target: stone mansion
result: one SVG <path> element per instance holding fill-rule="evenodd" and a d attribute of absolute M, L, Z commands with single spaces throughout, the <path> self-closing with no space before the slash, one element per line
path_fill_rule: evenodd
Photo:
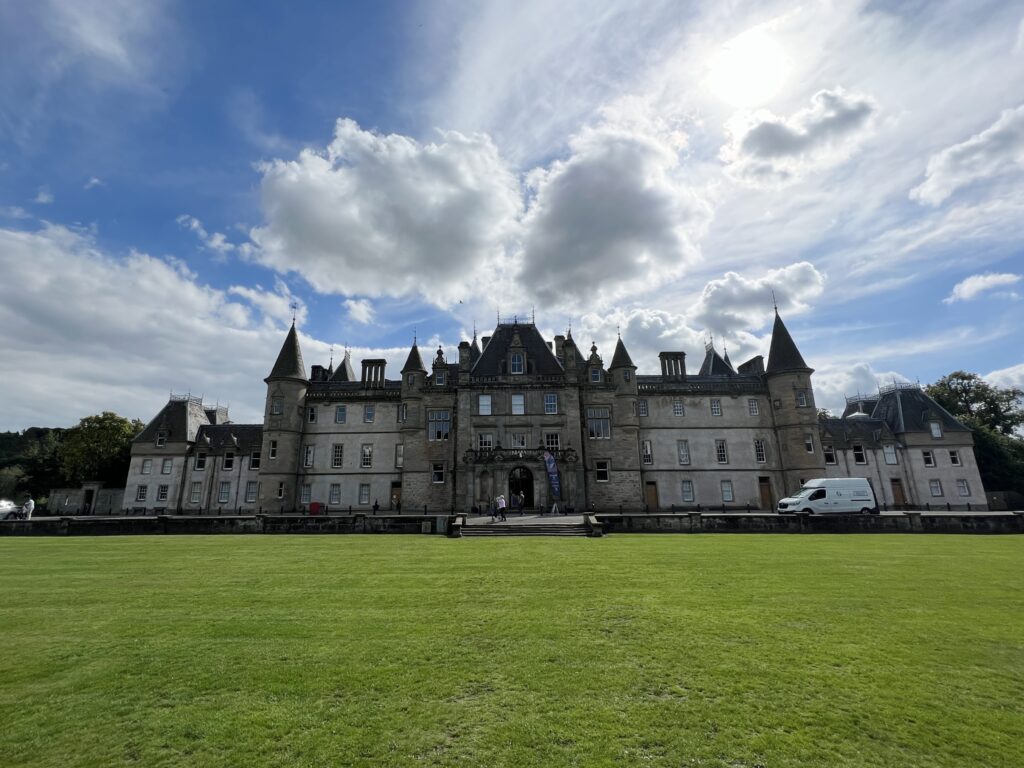
<path fill-rule="evenodd" d="M 895 385 L 868 396 L 851 397 L 842 418 L 818 418 L 811 373 L 781 318 L 776 313 L 767 363 L 759 355 L 736 367 L 709 344 L 697 374 L 688 372 L 685 351 L 660 352 L 660 375 L 639 375 L 621 337 L 607 365 L 594 345 L 585 356 L 569 333 L 545 341 L 533 322 L 499 323 L 492 335 L 459 343 L 457 361 L 449 362 L 440 347 L 427 366 L 415 341 L 397 378 L 387 378 L 385 359 L 363 359 L 358 377 L 347 354 L 337 369 L 314 364 L 307 373 L 294 323 L 268 376 L 263 424 L 232 424 L 225 408 L 205 406 L 198 398 L 173 396 L 134 441 L 123 503 L 125 511 L 178 514 L 397 510 L 443 512 L 484 508 L 498 495 L 521 497 L 526 508 L 596 509 L 774 509 L 778 499 L 797 491 L 807 478 L 862 475 L 870 480 L 880 503 L 986 508 L 970 431 L 915 385 Z"/>

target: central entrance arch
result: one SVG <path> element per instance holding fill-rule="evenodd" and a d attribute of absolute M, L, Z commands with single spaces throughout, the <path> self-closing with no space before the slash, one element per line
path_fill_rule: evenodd
<path fill-rule="evenodd" d="M 516 508 L 515 503 L 511 501 L 513 496 L 517 496 L 521 492 L 523 495 L 523 508 L 531 508 L 535 505 L 534 496 L 534 484 L 532 471 L 522 465 L 513 469 L 509 474 L 509 506 L 514 509 Z"/>

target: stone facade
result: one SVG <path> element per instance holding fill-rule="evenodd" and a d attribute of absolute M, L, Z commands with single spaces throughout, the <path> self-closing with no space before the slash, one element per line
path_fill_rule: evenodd
<path fill-rule="evenodd" d="M 898 486 L 907 504 L 927 504 L 940 484 L 946 502 L 985 506 L 969 431 L 916 388 L 864 398 L 839 419 L 818 420 L 810 369 L 777 315 L 767 366 L 759 355 L 737 367 L 709 344 L 697 374 L 687 373 L 684 352 L 662 352 L 660 375 L 640 375 L 620 338 L 608 365 L 593 344 L 585 358 L 570 334 L 545 341 L 532 322 L 501 323 L 491 336 L 460 343 L 457 361 L 448 361 L 440 347 L 426 366 L 415 342 L 398 378 L 387 379 L 385 360 L 364 360 L 358 377 L 347 354 L 337 369 L 314 365 L 307 376 L 295 327 L 291 328 L 268 378 L 263 425 L 232 425 L 224 409 L 210 408 L 193 398 L 173 398 L 135 441 L 124 500 L 125 511 L 211 513 L 316 511 L 445 512 L 485 508 L 501 493 L 514 511 L 521 493 L 527 509 L 636 510 L 717 508 L 773 510 L 779 498 L 797 491 L 806 479 L 827 476 L 868 476 L 881 502 L 892 504 Z M 893 447 L 898 446 L 897 464 L 889 464 Z"/>

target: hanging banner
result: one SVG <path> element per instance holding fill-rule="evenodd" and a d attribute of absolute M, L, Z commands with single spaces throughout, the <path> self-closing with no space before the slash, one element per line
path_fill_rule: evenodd
<path fill-rule="evenodd" d="M 560 501 L 560 480 L 556 463 L 553 455 L 549 452 L 545 450 L 543 457 L 548 476 L 553 498 Z"/>

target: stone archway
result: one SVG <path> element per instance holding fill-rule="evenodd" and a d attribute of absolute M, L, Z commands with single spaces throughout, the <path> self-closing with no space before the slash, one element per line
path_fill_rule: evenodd
<path fill-rule="evenodd" d="M 508 498 L 510 507 L 516 509 L 517 505 L 512 502 L 512 497 L 518 495 L 521 491 L 523 495 L 523 508 L 528 509 L 535 506 L 533 473 L 526 466 L 517 466 L 509 473 L 508 490 L 509 493 Z"/>

